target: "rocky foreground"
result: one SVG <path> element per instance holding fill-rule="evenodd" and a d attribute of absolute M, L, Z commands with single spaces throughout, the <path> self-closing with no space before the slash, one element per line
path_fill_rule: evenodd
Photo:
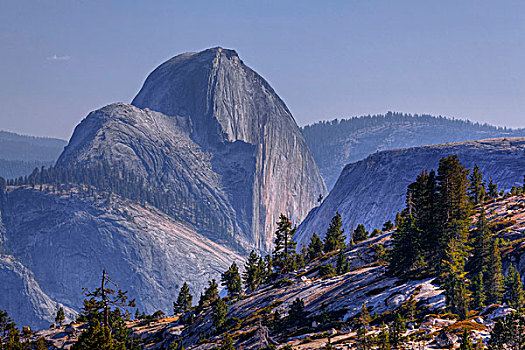
<path fill-rule="evenodd" d="M 472 314 L 467 320 L 461 321 L 445 311 L 445 297 L 435 278 L 423 278 L 419 280 L 402 280 L 388 275 L 386 263 L 381 261 L 380 252 L 390 244 L 391 232 L 386 232 L 345 249 L 345 253 L 350 263 L 350 271 L 339 276 L 321 277 L 320 271 L 329 264 L 335 266 L 337 255 L 326 255 L 296 272 L 284 276 L 272 285 L 264 287 L 251 294 L 228 299 L 228 317 L 237 321 L 228 332 L 233 338 L 236 348 L 253 349 L 290 346 L 294 349 L 323 349 L 330 343 L 335 349 L 353 349 L 357 338 L 356 319 L 362 311 L 364 301 L 372 318 L 371 326 L 367 328 L 368 335 L 379 335 L 383 329 L 382 322 L 388 322 L 395 313 L 406 315 L 405 349 L 446 349 L 457 347 L 464 329 L 469 331 L 474 342 L 486 343 L 497 319 L 513 311 L 507 305 L 490 305 L 480 312 Z M 222 345 L 226 333 L 217 333 L 212 324 L 211 308 L 201 311 L 190 326 L 183 326 L 177 316 L 156 320 L 129 321 L 128 325 L 137 344 L 146 349 L 162 349 L 182 342 L 186 349 L 211 349 Z M 489 223 L 503 243 L 501 248 L 504 273 L 508 270 L 511 261 L 523 275 L 525 268 L 525 195 L 509 197 L 488 203 L 486 207 Z M 84 324 L 73 324 L 37 332 L 35 338 L 44 337 L 48 344 L 65 349 L 69 348 L 83 329 Z M 298 298 L 304 301 L 305 325 L 274 328 L 275 318 L 286 319 L 292 303 Z"/>

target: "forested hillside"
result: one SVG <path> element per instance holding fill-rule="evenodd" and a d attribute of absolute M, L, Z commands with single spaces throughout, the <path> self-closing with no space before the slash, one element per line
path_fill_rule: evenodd
<path fill-rule="evenodd" d="M 470 121 L 449 118 L 438 116 L 411 114 L 389 112 L 384 115 L 372 115 L 327 121 L 323 121 L 302 127 L 302 131 L 329 189 L 333 187 L 342 169 L 349 163 L 360 160 L 377 151 L 387 150 L 451 142 L 510 136 L 525 136 L 525 129 L 512 129 L 497 127 L 486 124 L 474 123 Z"/>

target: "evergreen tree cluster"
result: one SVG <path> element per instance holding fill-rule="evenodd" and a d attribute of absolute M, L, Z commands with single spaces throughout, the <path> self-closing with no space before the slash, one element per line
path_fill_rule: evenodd
<path fill-rule="evenodd" d="M 5 181 L 7 186 L 28 186 L 39 189 L 42 191 L 49 191 L 57 193 L 66 192 L 70 192 L 78 186 L 86 186 L 84 195 L 91 196 L 97 191 L 101 191 L 118 194 L 123 197 L 143 203 L 148 203 L 165 212 L 169 211 L 168 205 L 171 199 L 165 191 L 155 189 L 148 185 L 143 179 L 130 171 L 124 170 L 124 166 L 119 167 L 111 166 L 105 162 L 100 161 L 87 164 L 78 164 L 68 168 L 46 167 L 37 168 L 28 176 L 11 179 L 6 181 L 2 179 L 1 182 Z"/>
<path fill-rule="evenodd" d="M 82 322 L 87 322 L 88 327 L 79 337 L 77 341 L 72 347 L 73 350 L 79 349 L 109 349 L 114 350 L 137 349 L 138 347 L 129 336 L 129 331 L 124 322 L 131 319 L 129 309 L 136 306 L 134 300 L 128 300 L 127 292 L 120 290 L 117 284 L 109 278 L 104 270 L 101 281 L 101 286 L 92 291 L 85 290 L 85 295 L 84 306 L 78 320 Z"/>
<path fill-rule="evenodd" d="M 6 311 L 0 310 L 0 349 L 13 350 L 29 350 L 33 349 L 42 350 L 46 349 L 44 341 L 42 338 L 32 344 L 30 342 L 30 337 L 32 336 L 32 332 L 29 327 L 24 327 L 21 333 L 15 322 L 11 319 Z"/>
<path fill-rule="evenodd" d="M 489 304 L 505 301 L 519 309 L 523 306 L 523 295 L 521 278 L 512 265 L 509 269 L 508 277 L 504 279 L 498 239 L 493 239 L 487 221 L 484 206 L 485 199 L 497 196 L 497 186 L 490 181 L 488 195 L 480 168 L 475 165 L 472 173 L 461 164 L 457 156 L 451 155 L 440 160 L 438 171 L 422 171 L 407 188 L 406 207 L 396 218 L 397 227 L 393 234 L 393 245 L 390 262 L 390 271 L 400 276 L 409 277 L 424 274 L 440 274 L 449 308 L 464 318 L 468 315 L 471 308 L 480 309 Z M 477 209 L 478 215 L 475 229 L 470 232 L 471 222 L 470 217 L 473 209 Z"/>
<path fill-rule="evenodd" d="M 441 158 L 437 174 L 433 171 L 422 171 L 415 181 L 407 187 L 406 207 L 397 218 L 397 228 L 393 235 L 393 244 L 391 270 L 397 273 L 425 269 L 443 272 L 445 268 L 450 270 L 451 266 L 464 260 L 468 235 L 470 211 L 471 207 L 467 193 L 468 185 L 468 171 L 460 162 L 456 155 Z"/>

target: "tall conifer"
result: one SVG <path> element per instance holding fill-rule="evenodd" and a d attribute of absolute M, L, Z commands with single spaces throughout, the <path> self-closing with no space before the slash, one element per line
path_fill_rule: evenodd
<path fill-rule="evenodd" d="M 236 295 L 240 293 L 242 288 L 241 285 L 241 279 L 238 268 L 235 262 L 233 262 L 229 269 L 221 275 L 221 284 L 226 287 L 229 296 Z"/>
<path fill-rule="evenodd" d="M 514 267 L 511 263 L 505 282 L 505 298 L 509 305 L 513 308 L 517 310 L 521 310 L 524 305 L 524 295 L 523 286 L 519 272 Z"/>
<path fill-rule="evenodd" d="M 498 240 L 494 240 L 491 244 L 489 254 L 486 274 L 485 283 L 485 287 L 487 299 L 487 303 L 500 303 L 503 295 L 503 279 L 501 258 L 498 245 Z"/>
<path fill-rule="evenodd" d="M 317 258 L 323 255 L 323 245 L 322 241 L 316 233 L 314 232 L 309 243 L 306 256 L 308 261 L 312 261 Z"/>
<path fill-rule="evenodd" d="M 485 195 L 485 185 L 483 179 L 482 173 L 480 169 L 476 163 L 470 176 L 469 187 L 469 196 L 470 200 L 473 205 L 477 205 L 482 203 L 484 199 Z"/>
<path fill-rule="evenodd" d="M 193 298 L 190 292 L 189 286 L 188 286 L 186 282 L 184 282 L 184 283 L 180 290 L 177 300 L 173 304 L 174 312 L 175 314 L 179 313 L 183 313 L 187 311 L 191 308 L 192 304 L 192 300 Z"/>
<path fill-rule="evenodd" d="M 296 243 L 293 239 L 296 229 L 292 224 L 288 217 L 281 213 L 278 223 L 277 221 L 277 229 L 275 235 L 274 246 L 275 244 L 273 259 L 276 266 L 280 272 L 288 272 L 293 270 L 294 262 L 294 256 Z"/>
<path fill-rule="evenodd" d="M 324 245 L 324 251 L 327 253 L 336 250 L 345 248 L 346 237 L 344 234 L 344 230 L 342 226 L 341 216 L 338 211 L 334 217 L 333 217 L 331 222 L 328 228 L 325 236 Z"/>

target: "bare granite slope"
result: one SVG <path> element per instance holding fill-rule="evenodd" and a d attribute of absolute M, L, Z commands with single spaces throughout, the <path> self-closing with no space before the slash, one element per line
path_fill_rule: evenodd
<path fill-rule="evenodd" d="M 296 237 L 298 242 L 307 244 L 313 232 L 323 237 L 331 218 L 338 210 L 341 215 L 344 227 L 347 233 L 358 224 L 362 223 L 369 229 L 380 228 L 385 221 L 394 219 L 396 213 L 404 207 L 407 187 L 423 169 L 437 169 L 441 157 L 457 153 L 460 160 L 466 167 L 471 168 L 476 164 L 480 167 L 487 183 L 490 177 L 501 189 L 508 190 L 515 185 L 521 186 L 525 172 L 525 138 L 498 138 L 445 144 L 379 152 L 374 154 L 359 162 L 348 164 L 341 174 L 336 184 L 320 207 L 313 209 L 299 227 Z"/>
<path fill-rule="evenodd" d="M 79 311 L 84 298 L 82 287 L 92 289 L 98 286 L 102 269 L 106 269 L 110 276 L 118 282 L 121 289 L 129 291 L 130 298 L 136 298 L 138 309 L 151 313 L 159 309 L 169 312 L 183 282 L 187 281 L 192 292 L 196 294 L 202 290 L 208 280 L 218 277 L 233 261 L 242 262 L 242 258 L 232 251 L 209 240 L 154 208 L 142 206 L 114 195 L 99 194 L 89 197 L 74 192 L 57 194 L 47 188 L 43 191 L 24 188 L 9 190 L 7 202 L 2 213 L 4 227 L 0 272 L 0 276 L 7 276 L 9 283 L 0 288 L 0 306 L 16 317 L 17 322 L 37 327 L 46 326 L 53 320 L 56 309 L 53 300 Z"/>
<path fill-rule="evenodd" d="M 0 236 L 0 252 L 13 257 L 27 270 L 44 294 L 76 310 L 82 306 L 82 287 L 92 288 L 97 285 L 103 267 L 115 279 L 123 290 L 128 290 L 140 309 L 150 313 L 159 309 L 169 312 L 181 284 L 187 280 L 195 296 L 201 291 L 207 281 L 225 271 L 233 261 L 242 262 L 239 255 L 252 249 L 270 251 L 272 244 L 272 236 L 279 214 L 285 213 L 295 222 L 300 222 L 317 202 L 318 195 L 326 193 L 326 188 L 299 128 L 285 105 L 265 80 L 243 63 L 234 51 L 215 48 L 196 53 L 179 55 L 163 64 L 150 75 L 132 105 L 121 103 L 112 104 L 91 113 L 79 124 L 55 166 L 65 170 L 77 165 L 106 164 L 133 174 L 153 192 L 167 195 L 168 215 L 154 208 L 121 198 L 116 195 L 79 187 L 67 193 L 53 183 L 38 190 L 17 186 L 10 187 L 0 210 L 4 227 Z M 50 317 L 49 312 L 42 318 L 26 296 L 22 294 L 14 301 L 27 308 L 22 319 L 33 325 L 39 325 Z M 8 307 L 11 313 L 14 304 L 0 299 L 0 307 Z"/>

